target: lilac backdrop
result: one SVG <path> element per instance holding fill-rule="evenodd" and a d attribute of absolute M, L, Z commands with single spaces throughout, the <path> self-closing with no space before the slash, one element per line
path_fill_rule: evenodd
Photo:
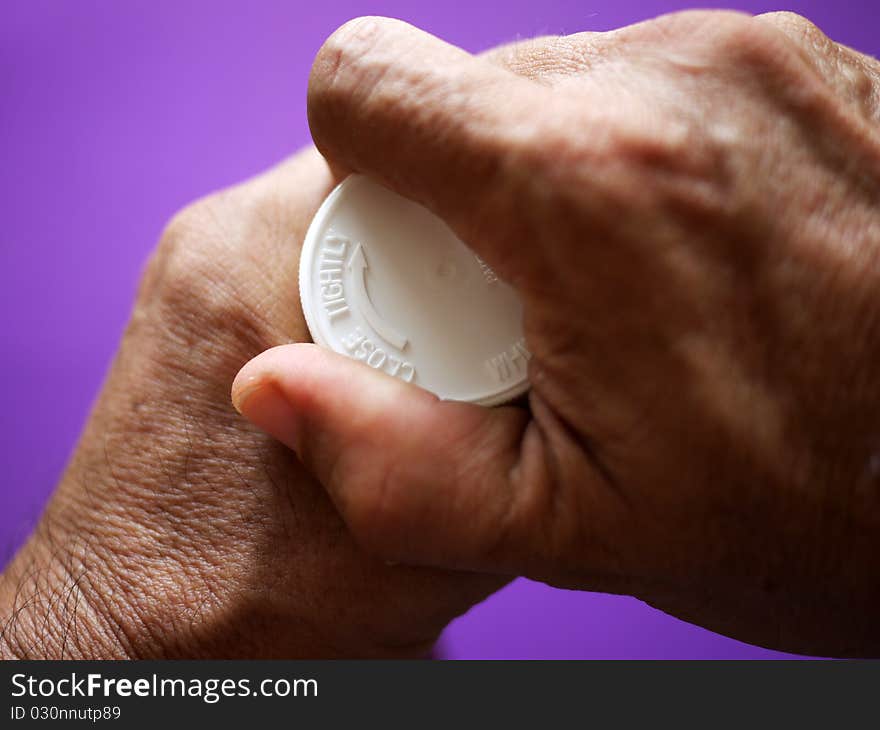
<path fill-rule="evenodd" d="M 472 51 L 530 35 L 608 29 L 686 6 L 675 0 L 501 0 L 468 3 L 318 0 L 311 2 L 61 2 L 4 0 L 0 9 L 0 199 L 3 264 L 0 270 L 0 311 L 4 312 L 0 381 L 8 384 L 0 421 L 3 484 L 0 505 L 0 566 L 11 555 L 30 529 L 70 453 L 124 325 L 141 267 L 168 216 L 188 201 L 257 172 L 309 141 L 304 102 L 309 63 L 323 39 L 346 19 L 366 13 L 401 17 Z M 496 658 L 761 658 L 781 655 L 732 641 L 670 618 L 632 599 L 555 590 L 520 580 L 451 625 L 442 644 L 445 656 Z M 870 54 L 880 52 L 880 8 L 867 0 L 789 0 L 787 8 L 810 16 L 833 37 Z M 779 8 L 762 0 L 731 0 L 728 6 L 755 12 Z"/>

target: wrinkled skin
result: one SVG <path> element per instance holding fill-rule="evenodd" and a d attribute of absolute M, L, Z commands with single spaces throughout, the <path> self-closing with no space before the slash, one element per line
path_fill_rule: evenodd
<path fill-rule="evenodd" d="M 346 25 L 323 47 L 313 69 L 308 110 L 316 142 L 337 173 L 361 170 L 437 212 L 523 295 L 532 359 L 530 408 L 485 409 L 446 402 L 308 345 L 274 346 L 307 338 L 293 285 L 298 249 L 307 221 L 333 182 L 324 162 L 309 152 L 253 181 L 196 204 L 172 221 L 148 269 L 116 361 L 64 477 L 35 533 L 0 581 L 0 654 L 12 656 L 410 656 L 424 653 L 446 622 L 505 581 L 446 569 L 526 574 L 562 586 L 632 593 L 672 613 L 749 641 L 801 651 L 847 654 L 876 653 L 879 416 L 877 256 L 880 234 L 876 63 L 831 43 L 800 18 L 701 13 L 672 16 L 612 33 L 528 41 L 475 58 L 400 23 L 368 19 Z M 246 417 L 297 451 L 299 458 L 234 414 L 227 397 L 236 369 L 268 347 L 236 377 L 232 397 Z"/>
<path fill-rule="evenodd" d="M 357 548 L 323 490 L 307 475 L 290 451 L 243 420 L 229 403 L 229 386 L 240 365 L 267 347 L 308 337 L 295 284 L 300 245 L 310 218 L 333 182 L 327 165 L 310 149 L 256 179 L 193 204 L 170 223 L 147 270 L 120 350 L 70 464 L 35 533 L 0 581 L 0 655 L 42 658 L 175 657 L 401 657 L 425 655 L 446 623 L 503 582 L 499 579 L 388 565 Z"/>
<path fill-rule="evenodd" d="M 565 587 L 630 593 L 673 614 L 747 641 L 800 652 L 855 655 L 880 653 L 880 407 L 880 67 L 876 61 L 833 43 L 807 21 L 786 13 L 753 18 L 733 13 L 701 12 L 673 15 L 611 33 L 533 40 L 474 57 L 400 22 L 365 18 L 345 25 L 321 49 L 310 79 L 309 112 L 314 140 L 336 169 L 361 171 L 435 211 L 523 296 L 532 388 L 528 410 L 441 403 L 422 391 L 305 344 L 273 349 L 246 365 L 236 380 L 232 395 L 244 415 L 292 447 L 329 491 L 358 541 L 376 554 L 407 563 L 525 575 Z"/>

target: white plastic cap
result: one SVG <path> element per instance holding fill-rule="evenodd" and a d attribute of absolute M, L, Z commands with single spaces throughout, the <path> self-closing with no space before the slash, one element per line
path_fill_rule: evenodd
<path fill-rule="evenodd" d="M 492 406 L 514 398 L 528 389 L 527 364 L 529 356 L 522 329 L 522 308 L 517 294 L 451 232 L 444 222 L 418 204 L 413 203 L 361 175 L 351 175 L 332 191 L 316 214 L 307 233 L 301 255 L 299 281 L 303 312 L 315 343 L 361 361 L 378 370 L 424 388 L 443 398 Z"/>

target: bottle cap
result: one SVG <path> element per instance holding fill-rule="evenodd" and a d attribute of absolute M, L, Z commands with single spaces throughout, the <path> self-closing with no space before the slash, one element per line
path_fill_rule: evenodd
<path fill-rule="evenodd" d="M 361 175 L 351 175 L 335 188 L 322 204 L 309 227 L 302 250 L 299 275 L 300 294 L 306 321 L 315 343 L 358 360 L 382 372 L 427 389 L 442 398 L 493 406 L 520 395 L 528 389 L 527 364 L 529 357 L 522 329 L 522 307 L 517 294 L 451 232 L 444 222 L 423 207 L 404 198 Z"/>

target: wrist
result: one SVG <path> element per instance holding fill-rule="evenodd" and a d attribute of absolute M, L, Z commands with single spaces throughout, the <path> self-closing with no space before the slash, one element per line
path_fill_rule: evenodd
<path fill-rule="evenodd" d="M 125 628 L 126 614 L 131 615 L 118 601 L 114 608 L 105 600 L 106 571 L 95 556 L 90 556 L 72 540 L 53 532 L 48 526 L 48 520 L 45 516 L 36 532 L 0 576 L 0 659 L 121 659 L 134 657 L 130 629 Z"/>
<path fill-rule="evenodd" d="M 0 577 L 0 659 L 131 659 L 275 656 L 262 642 L 266 617 L 277 620 L 262 597 L 242 583 L 228 555 L 220 567 L 197 556 L 205 551 L 188 539 L 186 551 L 172 545 L 174 538 L 135 518 L 117 503 L 114 509 L 91 510 L 78 498 L 71 499 L 67 487 L 82 480 L 69 477 L 63 481 L 33 535 Z M 294 654 L 304 656 L 345 655 L 344 649 L 336 650 L 308 623 L 287 615 L 285 622 L 299 626 Z"/>

